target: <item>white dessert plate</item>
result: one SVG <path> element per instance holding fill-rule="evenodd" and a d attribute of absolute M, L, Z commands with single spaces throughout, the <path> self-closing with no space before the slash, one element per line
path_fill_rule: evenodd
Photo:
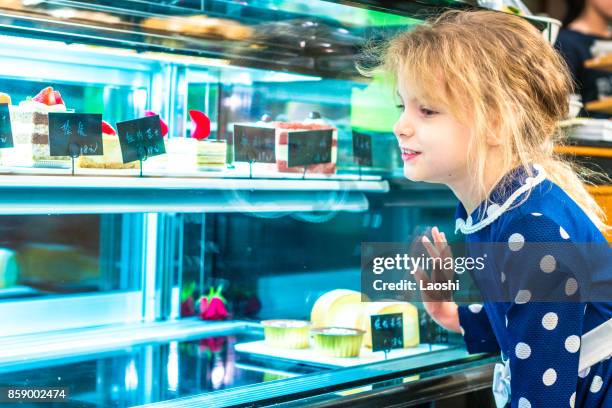
<path fill-rule="evenodd" d="M 303 349 L 284 349 L 271 347 L 262 340 L 253 342 L 235 344 L 236 351 L 256 355 L 293 360 L 306 363 L 312 363 L 320 365 L 342 367 L 348 367 L 366 364 L 385 360 L 385 352 L 373 352 L 371 348 L 362 347 L 359 357 L 343 358 L 325 356 L 317 350 L 313 348 Z M 393 349 L 387 355 L 387 359 L 395 359 L 422 354 L 449 348 L 447 344 L 434 344 L 422 343 L 416 347 L 401 349 Z"/>

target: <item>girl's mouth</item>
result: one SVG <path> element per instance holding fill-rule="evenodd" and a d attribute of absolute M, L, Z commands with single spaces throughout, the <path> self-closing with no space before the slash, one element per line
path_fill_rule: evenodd
<path fill-rule="evenodd" d="M 406 148 L 400 148 L 401 150 L 402 156 L 402 160 L 406 162 L 412 160 L 422 153 L 420 152 Z"/>

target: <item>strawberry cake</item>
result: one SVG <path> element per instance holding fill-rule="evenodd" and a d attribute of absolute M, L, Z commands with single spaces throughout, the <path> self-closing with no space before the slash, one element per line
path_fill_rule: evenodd
<path fill-rule="evenodd" d="M 337 128 L 326 124 L 320 123 L 284 122 L 273 122 L 273 126 L 276 130 L 276 165 L 279 172 L 301 172 L 323 174 L 334 174 L 336 171 L 337 149 Z M 310 131 L 313 130 L 332 130 L 331 158 L 331 162 L 314 164 L 303 166 L 288 167 L 289 150 L 288 148 L 289 132 L 295 132 Z"/>
<path fill-rule="evenodd" d="M 59 91 L 54 91 L 52 87 L 46 87 L 33 98 L 20 102 L 18 106 L 11 106 L 11 120 L 15 150 L 11 160 L 13 165 L 30 165 L 34 164 L 51 165 L 61 164 L 71 159 L 67 156 L 50 156 L 49 145 L 49 112 L 66 112 L 66 107 Z"/>
<path fill-rule="evenodd" d="M 337 152 L 337 129 L 329 124 L 324 123 L 317 114 L 314 119 L 308 119 L 302 122 L 287 122 L 271 121 L 267 122 L 263 120 L 247 126 L 272 128 L 275 129 L 275 149 L 276 163 L 272 165 L 275 170 L 279 172 L 292 173 L 301 173 L 305 171 L 308 174 L 333 174 L 336 172 Z M 288 146 L 289 138 L 289 133 L 309 131 L 315 130 L 332 130 L 331 157 L 331 161 L 327 163 L 321 163 L 304 166 L 299 166 L 289 167 L 288 163 L 289 157 L 289 150 Z"/>

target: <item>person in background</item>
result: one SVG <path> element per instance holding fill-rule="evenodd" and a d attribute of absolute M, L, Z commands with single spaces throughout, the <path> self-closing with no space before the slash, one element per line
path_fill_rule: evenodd
<path fill-rule="evenodd" d="M 584 68 L 585 61 L 594 58 L 591 49 L 595 41 L 612 40 L 612 32 L 609 25 L 612 20 L 612 0 L 566 0 L 567 12 L 557 39 L 555 46 L 563 56 L 569 67 L 576 85 L 575 92 L 581 95 L 583 104 L 607 97 L 612 96 L 612 73 L 605 71 Z M 588 111 L 583 108 L 580 115 L 596 118 L 610 118 L 611 114 Z"/>

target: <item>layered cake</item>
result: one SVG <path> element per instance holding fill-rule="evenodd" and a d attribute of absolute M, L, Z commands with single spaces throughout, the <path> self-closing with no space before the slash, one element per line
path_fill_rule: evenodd
<path fill-rule="evenodd" d="M 226 165 L 226 159 L 227 145 L 226 141 L 208 140 L 202 140 L 197 142 L 197 167 L 218 167 Z"/>
<path fill-rule="evenodd" d="M 123 163 L 121 147 L 119 139 L 115 130 L 111 125 L 104 121 L 102 121 L 102 129 L 103 155 L 89 156 L 79 156 L 77 165 L 82 168 L 94 168 L 117 169 L 137 169 L 140 165 L 138 161 Z"/>
<path fill-rule="evenodd" d="M 336 172 L 337 152 L 337 128 L 325 123 L 315 114 L 313 119 L 308 119 L 303 122 L 287 122 L 273 121 L 267 122 L 263 120 L 253 124 L 241 126 L 260 128 L 262 127 L 275 129 L 275 151 L 276 161 L 272 168 L 280 172 L 297 173 L 333 174 Z M 305 166 L 297 166 L 289 167 L 289 134 L 292 133 L 306 132 L 309 131 L 332 131 L 331 152 L 331 162 L 313 164 Z"/>
<path fill-rule="evenodd" d="M 224 166 L 226 162 L 227 145 L 226 141 L 214 140 L 207 140 L 211 132 L 211 125 L 210 118 L 203 112 L 196 110 L 190 110 L 189 113 L 192 127 L 191 132 L 191 138 L 197 141 L 197 152 L 196 163 L 198 167 L 209 167 Z"/>
<path fill-rule="evenodd" d="M 333 174 L 336 172 L 337 151 L 337 128 L 323 123 L 277 122 L 273 122 L 276 132 L 276 163 L 278 172 L 295 172 L 302 173 L 305 169 L 306 173 Z M 289 155 L 288 142 L 290 132 L 296 132 L 311 131 L 313 130 L 332 130 L 331 161 L 327 163 L 312 164 L 307 166 L 301 166 L 289 167 L 288 162 Z"/>
<path fill-rule="evenodd" d="M 177 171 L 194 171 L 199 167 L 219 167 L 224 165 L 226 161 L 226 141 L 199 141 L 193 138 L 179 137 L 164 139 L 166 154 L 152 157 L 146 161 L 154 166 L 165 167 Z"/>
<path fill-rule="evenodd" d="M 71 159 L 67 156 L 50 156 L 49 145 L 49 112 L 66 112 L 66 107 L 58 90 L 54 91 L 52 87 L 47 87 L 33 98 L 20 102 L 18 106 L 12 106 L 10 110 L 13 138 L 15 148 L 10 160 L 12 165 L 28 165 L 37 164 L 53 166 L 66 163 Z"/>

